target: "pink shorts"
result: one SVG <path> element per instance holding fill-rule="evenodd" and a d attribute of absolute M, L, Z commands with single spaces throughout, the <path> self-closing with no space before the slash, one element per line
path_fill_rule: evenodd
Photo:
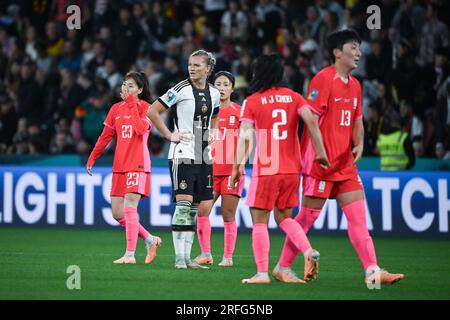
<path fill-rule="evenodd" d="M 112 182 L 112 186 L 110 196 L 124 197 L 126 193 L 140 193 L 143 197 L 148 198 L 150 193 L 150 173 L 144 172 L 127 172 L 125 173 L 113 173 Z"/>
<path fill-rule="evenodd" d="M 299 203 L 299 194 L 300 175 L 296 174 L 280 174 L 282 175 L 260 176 L 254 176 L 252 177 L 246 202 L 250 207 L 267 210 L 271 210 L 275 208 L 282 209 L 291 208 L 297 206 Z"/>
<path fill-rule="evenodd" d="M 343 181 L 338 181 L 320 180 L 310 176 L 304 175 L 303 176 L 302 186 L 303 190 L 303 195 L 306 196 L 322 198 L 335 198 L 336 195 L 347 192 L 359 190 L 364 190 L 362 183 L 359 176 L 354 177 Z"/>
<path fill-rule="evenodd" d="M 241 197 L 245 182 L 245 177 L 243 174 L 238 184 L 232 187 L 228 186 L 230 185 L 231 176 L 214 176 L 214 192 L 215 192 L 221 195 L 234 195 L 240 197 Z"/>

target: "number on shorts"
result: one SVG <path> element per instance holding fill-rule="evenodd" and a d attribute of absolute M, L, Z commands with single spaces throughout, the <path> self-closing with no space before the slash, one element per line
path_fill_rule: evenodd
<path fill-rule="evenodd" d="M 126 184 L 128 189 L 129 188 L 135 186 L 137 186 L 139 181 L 139 173 L 135 173 L 131 172 L 127 174 L 127 179 Z"/>

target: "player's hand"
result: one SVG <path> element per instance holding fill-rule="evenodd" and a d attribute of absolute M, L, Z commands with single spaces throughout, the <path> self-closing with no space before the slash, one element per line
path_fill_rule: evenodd
<path fill-rule="evenodd" d="M 172 142 L 184 142 L 186 143 L 192 140 L 192 137 L 190 133 L 188 132 L 182 131 L 178 131 L 173 133 L 172 133 L 169 140 Z"/>
<path fill-rule="evenodd" d="M 240 170 L 239 166 L 235 165 L 233 165 L 231 177 L 230 181 L 231 183 L 230 187 L 232 188 L 237 186 L 240 180 L 242 175 L 242 171 Z"/>
<path fill-rule="evenodd" d="M 92 171 L 91 173 L 92 167 L 93 166 L 87 165 L 86 166 L 86 170 L 89 175 L 92 176 Z"/>
<path fill-rule="evenodd" d="M 322 154 L 318 154 L 316 157 L 315 162 L 316 160 L 323 169 L 328 169 L 330 168 L 330 164 L 326 154 L 320 155 Z"/>
<path fill-rule="evenodd" d="M 352 149 L 352 152 L 354 157 L 353 164 L 355 164 L 361 159 L 363 151 L 363 145 L 361 144 L 356 146 Z"/>
<path fill-rule="evenodd" d="M 125 100 L 129 95 L 128 89 L 124 88 L 126 89 L 121 89 L 120 96 L 123 99 L 121 100 Z"/>

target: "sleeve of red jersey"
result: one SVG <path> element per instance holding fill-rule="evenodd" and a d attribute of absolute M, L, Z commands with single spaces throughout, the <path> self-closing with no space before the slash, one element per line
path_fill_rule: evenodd
<path fill-rule="evenodd" d="M 149 130 L 151 126 L 151 122 L 143 115 L 145 114 L 140 115 L 139 112 L 138 105 L 138 101 L 134 96 L 130 95 L 125 99 L 125 101 L 130 109 L 131 117 L 131 121 L 133 128 L 134 132 L 139 136 L 143 135 Z"/>
<path fill-rule="evenodd" d="M 114 131 L 115 129 L 115 122 L 114 109 L 115 111 L 114 105 L 109 111 L 105 120 L 104 123 L 105 126 L 108 127 Z"/>
<path fill-rule="evenodd" d="M 99 158 L 107 145 L 113 137 L 115 133 L 115 129 L 111 127 L 105 123 L 105 124 L 104 128 L 93 149 L 89 157 L 87 162 L 87 166 L 92 167 L 97 159 Z"/>
<path fill-rule="evenodd" d="M 241 108 L 240 121 L 247 121 L 253 124 L 255 119 L 254 118 L 251 101 L 250 101 L 247 99 L 245 99 L 243 103 Z"/>
<path fill-rule="evenodd" d="M 325 75 L 322 72 L 314 76 L 310 83 L 309 88 L 307 100 L 307 106 L 315 113 L 321 116 L 327 108 L 330 94 L 331 82 L 327 83 Z"/>
<path fill-rule="evenodd" d="M 298 115 L 300 115 L 303 108 L 308 108 L 312 110 L 313 110 L 313 107 L 309 104 L 307 100 L 303 98 L 303 96 L 296 92 L 295 91 L 294 96 L 295 98 L 298 103 L 297 104 L 297 109 Z"/>

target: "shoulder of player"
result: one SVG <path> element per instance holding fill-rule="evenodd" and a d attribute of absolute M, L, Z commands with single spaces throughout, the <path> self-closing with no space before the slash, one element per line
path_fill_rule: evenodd
<path fill-rule="evenodd" d="M 359 90 L 361 90 L 361 86 L 360 82 L 357 78 L 350 74 L 349 77 L 350 80 L 352 84 L 353 85 Z"/>
<path fill-rule="evenodd" d="M 219 91 L 212 83 L 208 83 L 209 85 L 210 90 L 212 93 L 220 96 L 220 92 Z"/>
<path fill-rule="evenodd" d="M 331 66 L 328 66 L 319 71 L 313 78 L 316 81 L 321 81 L 332 80 L 336 74 L 337 72 L 335 68 Z"/>
<path fill-rule="evenodd" d="M 188 88 L 191 86 L 189 79 L 184 79 L 186 80 L 181 81 L 174 86 L 169 90 L 174 91 L 180 93 L 183 89 Z"/>
<path fill-rule="evenodd" d="M 118 108 L 123 107 L 121 106 L 125 106 L 126 102 L 122 100 L 123 101 L 116 102 L 118 103 L 113 104 L 109 110 L 109 112 L 116 112 Z"/>

